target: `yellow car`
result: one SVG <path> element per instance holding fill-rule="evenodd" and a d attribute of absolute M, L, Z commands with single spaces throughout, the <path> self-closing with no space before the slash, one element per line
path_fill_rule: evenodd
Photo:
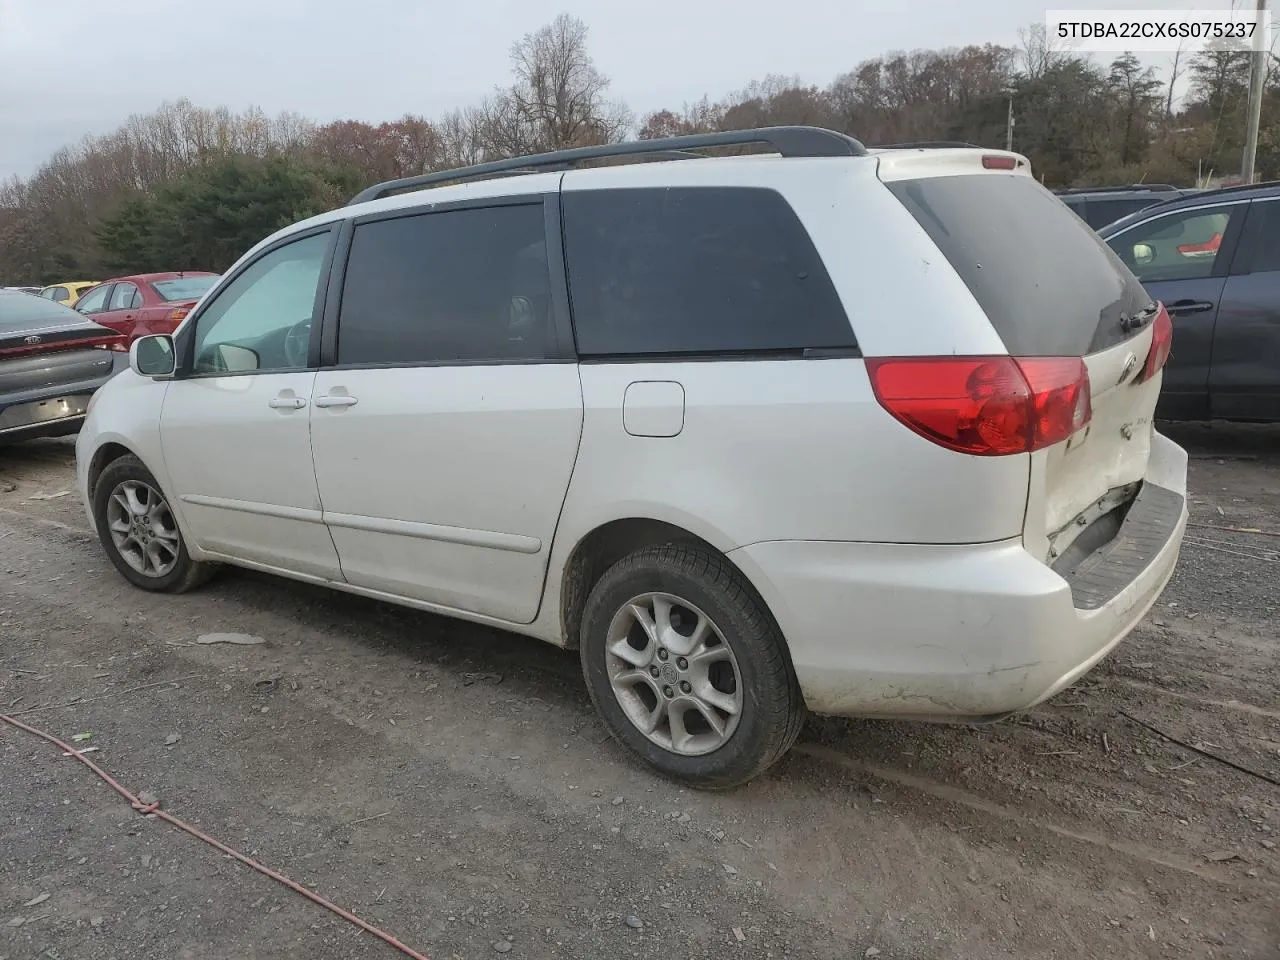
<path fill-rule="evenodd" d="M 73 306 L 84 292 L 96 285 L 99 281 L 72 281 L 46 286 L 39 291 L 38 295 L 47 299 L 51 299 L 68 307 Z"/>

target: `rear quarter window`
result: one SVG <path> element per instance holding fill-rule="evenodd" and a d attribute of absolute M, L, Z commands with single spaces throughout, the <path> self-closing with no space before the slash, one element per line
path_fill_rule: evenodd
<path fill-rule="evenodd" d="M 1025 175 L 980 174 L 895 181 L 885 184 L 923 228 L 966 285 L 1013 356 L 1083 356 L 1116 345 L 1131 336 L 1124 331 L 1121 318 L 1142 312 L 1152 301 L 1136 278 L 1094 231 L 1055 196 Z"/>
<path fill-rule="evenodd" d="M 856 347 L 853 331 L 822 260 L 798 217 L 782 195 L 766 188 L 642 188 L 564 192 L 562 200 L 566 255 L 578 352 L 583 357 L 782 353 L 812 349 Z"/>

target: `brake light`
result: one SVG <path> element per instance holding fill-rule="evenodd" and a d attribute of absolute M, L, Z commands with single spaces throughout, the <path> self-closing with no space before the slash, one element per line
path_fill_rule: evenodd
<path fill-rule="evenodd" d="M 1088 371 L 1081 357 L 1030 357 L 966 357 L 876 358 L 865 361 L 877 401 L 899 421 L 928 440 L 955 451 L 983 456 L 1027 453 L 1059 443 L 1089 423 L 1092 415 Z"/>
<path fill-rule="evenodd" d="M 1135 382 L 1144 382 L 1152 378 L 1163 368 L 1171 353 L 1173 333 L 1172 321 L 1163 303 L 1161 303 L 1153 327 L 1152 341 L 1143 370 Z"/>
<path fill-rule="evenodd" d="M 1188 257 L 1215 254 L 1220 247 L 1223 235 L 1219 232 L 1214 234 L 1208 241 L 1198 244 L 1188 244 L 1178 245 L 1176 249 L 1181 254 Z"/>
<path fill-rule="evenodd" d="M 1016 166 L 1016 158 L 1011 156 L 993 155 L 984 155 L 982 158 L 982 165 L 985 169 L 998 170 L 1013 170 Z"/>

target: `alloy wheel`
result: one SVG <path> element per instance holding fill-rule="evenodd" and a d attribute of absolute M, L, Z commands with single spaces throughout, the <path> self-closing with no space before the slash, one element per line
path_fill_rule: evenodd
<path fill-rule="evenodd" d="M 146 577 L 159 579 L 172 572 L 179 560 L 180 536 L 177 525 L 167 501 L 154 486 L 139 480 L 126 480 L 116 485 L 107 501 L 107 523 L 115 549 L 131 568 Z"/>
<path fill-rule="evenodd" d="M 653 743 L 680 755 L 694 756 L 707 754 L 724 745 L 732 737 L 741 718 L 743 706 L 742 681 L 737 659 L 722 633 L 707 615 L 684 599 L 665 593 L 650 593 L 633 598 L 619 609 L 611 621 L 605 646 L 607 673 L 616 699 L 631 723 Z"/>

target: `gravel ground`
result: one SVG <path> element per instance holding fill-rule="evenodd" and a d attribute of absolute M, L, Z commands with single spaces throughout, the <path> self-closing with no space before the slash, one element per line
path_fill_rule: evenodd
<path fill-rule="evenodd" d="M 1280 529 L 1280 429 L 1212 424 L 1168 429 L 1192 454 L 1192 522 L 1180 569 L 1160 604 L 1110 660 L 1039 710 L 984 728 L 813 719 L 790 757 L 748 788 L 718 796 L 681 790 L 632 765 L 594 717 L 573 655 L 518 637 L 272 578 L 230 571 L 193 595 L 160 598 L 131 589 L 106 563 L 74 496 L 34 499 L 72 489 L 71 443 L 53 440 L 0 451 L 0 709 L 81 744 L 130 790 L 154 793 L 165 808 L 387 930 L 431 959 L 495 957 L 1012 958 L 1143 957 L 1280 959 L 1280 788 L 1164 739 L 1120 712 L 1264 775 L 1280 780 L 1280 672 L 1277 668 L 1280 538 L 1224 528 Z M 84 768 L 37 739 L 4 726 L 0 731 L 0 960 L 397 957 L 392 948 L 160 821 L 141 817 Z M 196 645 L 196 637 L 221 630 L 262 636 L 262 646 Z"/>

